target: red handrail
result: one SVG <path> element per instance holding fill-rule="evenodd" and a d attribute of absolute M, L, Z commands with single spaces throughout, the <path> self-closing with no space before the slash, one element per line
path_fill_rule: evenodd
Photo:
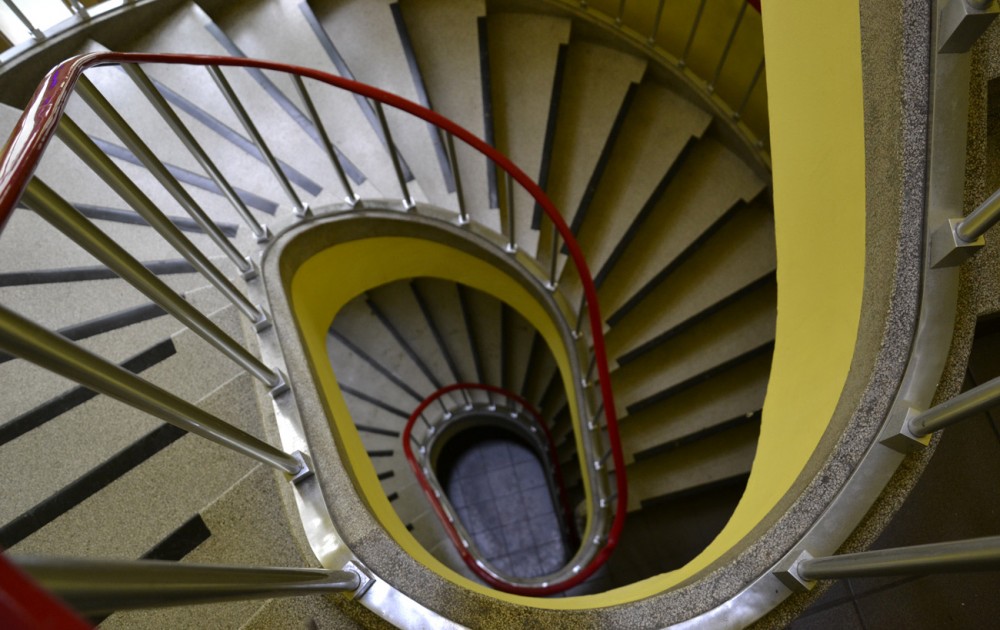
<path fill-rule="evenodd" d="M 0 627 L 9 630 L 36 630 L 44 628 L 66 630 L 88 630 L 92 627 L 61 601 L 36 583 L 0 553 Z"/>
<path fill-rule="evenodd" d="M 589 565 L 573 579 L 577 583 L 606 561 L 617 544 L 623 528 L 627 502 L 627 486 L 613 394 L 611 387 L 602 323 L 596 288 L 580 247 L 562 216 L 541 188 L 507 157 L 458 124 L 416 103 L 372 86 L 309 68 L 263 60 L 203 55 L 103 52 L 75 56 L 54 67 L 39 85 L 16 125 L 0 156 L 0 231 L 5 224 L 36 168 L 67 104 L 77 80 L 86 69 L 97 66 L 132 63 L 152 63 L 253 68 L 283 72 L 313 79 L 387 104 L 424 120 L 460 139 L 487 157 L 529 192 L 558 231 L 579 274 L 587 305 L 593 346 L 615 470 L 617 503 L 613 522 L 605 545 Z"/>
<path fill-rule="evenodd" d="M 469 567 L 473 571 L 488 583 L 500 590 L 523 595 L 546 595 L 570 588 L 577 583 L 574 578 L 573 584 L 567 581 L 554 584 L 544 588 L 520 586 L 497 580 L 480 566 L 461 540 L 452 522 L 448 519 L 440 502 L 416 457 L 413 452 L 410 437 L 415 423 L 427 408 L 445 395 L 455 391 L 474 390 L 486 391 L 499 394 L 520 404 L 535 420 L 535 424 L 541 427 L 548 446 L 550 460 L 555 466 L 555 473 L 560 501 L 564 514 L 563 518 L 572 533 L 576 535 L 574 514 L 569 502 L 566 488 L 560 467 L 555 443 L 550 430 L 543 420 L 540 412 L 524 398 L 503 388 L 486 384 L 468 383 L 459 383 L 440 388 L 422 401 L 411 414 L 402 434 L 402 439 L 405 456 L 434 510 L 460 555 Z"/>

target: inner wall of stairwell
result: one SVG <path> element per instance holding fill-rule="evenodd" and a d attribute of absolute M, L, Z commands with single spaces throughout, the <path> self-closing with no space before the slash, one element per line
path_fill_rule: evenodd
<path fill-rule="evenodd" d="M 506 389 L 535 401 L 553 434 L 572 447 L 573 433 L 565 398 L 558 390 L 556 362 L 544 344 L 535 342 L 536 329 L 497 298 L 467 286 L 432 278 L 418 278 L 394 282 L 365 292 L 344 306 L 329 329 L 336 342 L 329 347 L 329 358 L 360 436 L 385 493 L 402 522 L 426 549 L 447 564 L 452 543 L 429 519 L 437 518 L 402 454 L 401 436 L 395 434 L 423 395 L 458 382 L 482 383 Z M 574 526 L 562 523 L 554 479 L 546 472 L 545 457 L 517 433 L 524 430 L 518 421 L 493 412 L 480 418 L 463 416 L 460 425 L 439 435 L 429 453 L 429 468 L 484 562 L 512 577 L 531 578 L 553 573 L 564 566 L 580 542 L 569 538 Z M 471 390 L 442 397 L 443 404 L 430 406 L 427 415 L 436 426 L 446 409 L 459 413 L 467 402 L 483 405 L 499 401 L 486 391 Z M 560 464 L 565 477 L 579 464 L 574 450 Z M 579 482 L 568 490 L 574 504 L 585 500 Z"/>

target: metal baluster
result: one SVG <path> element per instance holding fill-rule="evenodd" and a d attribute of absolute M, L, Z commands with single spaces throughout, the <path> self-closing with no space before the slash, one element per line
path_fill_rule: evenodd
<path fill-rule="evenodd" d="M 180 321 L 231 360 L 270 387 L 274 396 L 288 388 L 280 374 L 268 368 L 247 350 L 237 343 L 208 318 L 180 296 L 109 237 L 99 230 L 74 208 L 40 180 L 36 178 L 28 183 L 21 200 L 39 215 L 161 307 Z"/>
<path fill-rule="evenodd" d="M 1000 190 L 997 190 L 958 224 L 955 229 L 957 236 L 968 243 L 974 242 L 983 235 L 1000 220 Z"/>
<path fill-rule="evenodd" d="M 270 324 L 262 309 L 254 306 L 180 231 L 138 187 L 68 116 L 64 115 L 60 120 L 56 131 L 59 138 L 139 214 L 201 274 L 261 330 Z"/>
<path fill-rule="evenodd" d="M 738 108 L 732 115 L 734 120 L 739 120 L 742 116 L 745 109 L 751 97 L 753 91 L 764 69 L 765 60 L 762 58 L 757 68 L 741 102 Z"/>
<path fill-rule="evenodd" d="M 579 339 L 583 333 L 583 324 L 585 317 L 588 313 L 585 308 L 586 306 L 586 300 L 585 296 L 582 296 L 580 302 L 576 315 L 576 325 L 573 331 L 573 335 L 575 339 Z"/>
<path fill-rule="evenodd" d="M 655 44 L 655 37 L 658 32 L 660 25 L 665 4 L 665 0 L 659 0 L 653 24 L 652 30 L 647 40 L 647 44 L 651 46 Z"/>
<path fill-rule="evenodd" d="M 678 61 L 678 66 L 684 67 L 692 45 L 703 14 L 703 11 L 707 0 L 701 0 L 686 44 L 682 55 Z"/>
<path fill-rule="evenodd" d="M 617 13 L 615 20 L 616 25 L 620 27 L 622 25 L 626 0 L 620 0 Z"/>
<path fill-rule="evenodd" d="M 557 287 L 557 281 L 556 277 L 557 273 L 559 249 L 559 241 L 560 235 L 554 224 L 552 227 L 552 234 L 550 256 L 549 279 L 545 286 L 549 290 L 554 292 Z"/>
<path fill-rule="evenodd" d="M 919 437 L 928 435 L 933 432 L 952 425 L 997 405 L 1000 400 L 1000 377 L 990 380 L 960 394 L 935 407 L 911 417 L 907 422 L 907 427 L 910 432 Z"/>
<path fill-rule="evenodd" d="M 97 392 L 113 398 L 180 428 L 292 475 L 300 474 L 305 467 L 304 461 L 292 454 L 288 454 L 233 426 L 193 404 L 166 391 L 123 368 L 96 355 L 76 344 L 3 307 L 0 307 L 0 350 L 24 359 Z"/>
<path fill-rule="evenodd" d="M 293 211 L 296 216 L 303 217 L 309 216 L 310 212 L 308 205 L 303 203 L 291 184 L 254 124 L 224 75 L 220 67 L 216 66 L 207 66 L 208 71 L 252 140 L 272 171 L 284 191 L 292 203 Z"/>
<path fill-rule="evenodd" d="M 508 240 L 505 250 L 509 253 L 516 253 L 518 247 L 516 243 L 515 226 L 515 207 L 513 179 L 510 174 L 504 171 L 507 203 L 507 219 L 506 223 Z"/>
<path fill-rule="evenodd" d="M 454 139 L 451 133 L 447 133 L 446 137 L 450 167 L 453 173 L 455 182 L 456 194 L 459 207 L 459 225 L 467 225 L 470 221 L 465 204 L 463 193 L 463 189 L 455 151 Z"/>
<path fill-rule="evenodd" d="M 391 134 L 384 111 L 382 102 L 375 100 L 374 104 L 391 159 L 394 170 L 400 185 L 405 209 L 410 210 L 414 208 L 415 204 L 411 195 L 403 173 L 396 148 L 391 136 Z"/>
<path fill-rule="evenodd" d="M 77 89 L 84 101 L 143 164 L 211 239 L 245 276 L 256 274 L 252 264 L 237 250 L 212 219 L 207 216 L 203 210 L 147 145 L 86 76 L 82 75 L 78 78 Z"/>
<path fill-rule="evenodd" d="M 87 11 L 85 6 L 78 0 L 64 0 L 64 4 L 66 4 L 72 13 L 79 16 L 83 19 L 89 19 L 89 15 Z"/>
<path fill-rule="evenodd" d="M 795 568 L 798 575 L 807 580 L 903 575 L 920 575 L 936 573 L 994 570 L 1000 567 L 1000 535 L 981 538 L 855 553 L 821 558 L 800 559 Z"/>
<path fill-rule="evenodd" d="M 712 79 L 705 87 L 710 94 L 714 92 L 715 87 L 720 77 L 723 68 L 734 41 L 748 5 L 748 2 L 743 2 L 740 7 L 738 14 L 726 43 Z"/>
<path fill-rule="evenodd" d="M 137 64 L 125 64 L 121 67 L 131 78 L 161 116 L 209 175 L 233 206 L 238 214 L 254 235 L 258 243 L 267 242 L 270 238 L 268 228 L 260 224 L 247 208 L 243 201 L 171 107 L 142 69 Z"/>
<path fill-rule="evenodd" d="M 347 193 L 346 202 L 355 207 L 361 198 L 355 193 L 339 158 L 335 147 L 330 139 L 319 115 L 301 77 L 297 75 L 291 75 L 294 84 L 319 135 L 325 150 L 334 167 L 335 171 L 342 186 Z"/>
<path fill-rule="evenodd" d="M 12 557 L 14 564 L 81 614 L 93 616 L 123 610 L 303 595 L 357 590 L 361 582 L 360 576 L 352 571 L 320 569 L 207 565 L 150 560 L 130 561 L 70 559 L 46 557 Z"/>
<path fill-rule="evenodd" d="M 45 40 L 45 36 L 43 32 L 34 25 L 12 0 L 3 0 L 4 3 L 15 16 L 27 29 L 32 37 L 37 41 L 41 41 Z"/>

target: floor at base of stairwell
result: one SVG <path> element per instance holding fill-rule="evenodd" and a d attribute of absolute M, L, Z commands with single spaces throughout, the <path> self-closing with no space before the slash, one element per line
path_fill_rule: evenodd
<path fill-rule="evenodd" d="M 928 466 L 910 495 L 871 548 L 878 549 L 998 535 L 1000 531 L 1000 449 L 1000 407 L 946 429 Z M 794 630 L 872 630 L 903 628 L 910 630 L 995 627 L 1000 614 L 1000 570 L 938 575 L 839 580 L 788 627 Z M 996 365 L 997 350 L 1000 346 L 1000 332 L 976 339 L 966 388 L 1000 375 L 1000 365 Z"/>
<path fill-rule="evenodd" d="M 559 569 L 567 560 L 567 547 L 562 535 L 543 467 L 531 449 L 520 441 L 496 434 L 491 434 L 470 444 L 460 444 L 454 459 L 441 476 L 444 482 L 445 491 L 463 523 L 486 560 L 499 570 L 518 577 L 537 577 Z"/>

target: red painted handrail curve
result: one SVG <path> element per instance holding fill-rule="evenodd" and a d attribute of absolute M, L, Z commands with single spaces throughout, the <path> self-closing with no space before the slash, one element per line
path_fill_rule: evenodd
<path fill-rule="evenodd" d="M 88 68 L 107 65 L 149 63 L 254 68 L 288 73 L 322 82 L 380 102 L 416 116 L 458 138 L 484 155 L 505 171 L 529 193 L 543 210 L 562 238 L 580 277 L 587 305 L 596 366 L 616 475 L 616 506 L 614 519 L 605 545 L 595 558 L 572 579 L 576 584 L 606 561 L 617 544 L 623 528 L 627 502 L 627 484 L 602 327 L 602 321 L 595 285 L 581 249 L 565 221 L 553 203 L 537 184 L 507 157 L 453 121 L 416 103 L 372 86 L 309 68 L 263 60 L 205 55 L 100 52 L 81 55 L 68 59 L 52 69 L 39 85 L 17 123 L 0 156 L 0 231 L 5 224 L 33 174 L 55 130 L 79 77 Z"/>
<path fill-rule="evenodd" d="M 445 395 L 457 391 L 479 390 L 499 394 L 520 404 L 535 420 L 535 424 L 541 427 L 548 447 L 550 459 L 554 466 L 560 502 L 564 513 L 563 517 L 571 532 L 575 533 L 574 516 L 572 508 L 569 503 L 565 483 L 559 466 L 556 446 L 550 430 L 543 420 L 540 412 L 524 398 L 503 388 L 491 385 L 472 383 L 459 383 L 440 388 L 422 401 L 411 414 L 402 435 L 402 439 L 405 456 L 430 503 L 460 555 L 470 569 L 492 586 L 504 591 L 517 594 L 538 596 L 550 594 L 570 588 L 578 582 L 575 575 L 573 580 L 556 583 L 545 587 L 528 587 L 512 584 L 496 579 L 481 567 L 463 543 L 453 523 L 448 519 L 442 506 L 413 451 L 410 438 L 416 422 L 426 409 Z"/>

